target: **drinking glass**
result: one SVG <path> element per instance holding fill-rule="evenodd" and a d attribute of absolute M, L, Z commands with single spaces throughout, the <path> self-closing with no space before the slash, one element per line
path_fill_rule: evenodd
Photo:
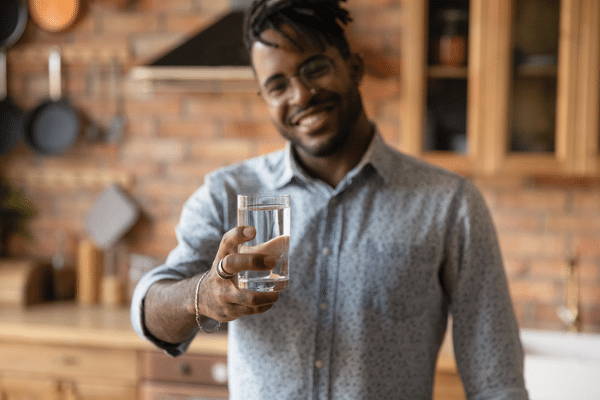
<path fill-rule="evenodd" d="M 239 288 L 259 292 L 269 292 L 280 291 L 286 288 L 289 280 L 288 267 L 288 257 L 290 234 L 290 195 L 251 194 L 251 195 L 237 195 L 237 226 L 253 226 L 256 231 L 255 238 L 239 246 L 238 253 L 257 253 L 276 257 L 276 265 L 271 271 L 243 271 L 238 273 L 237 282 Z"/>

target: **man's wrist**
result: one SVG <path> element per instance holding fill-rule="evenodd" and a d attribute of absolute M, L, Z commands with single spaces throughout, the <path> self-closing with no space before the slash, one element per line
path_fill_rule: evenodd
<path fill-rule="evenodd" d="M 194 316 L 196 323 L 198 329 L 206 333 L 212 333 L 217 331 L 221 328 L 221 323 L 202 314 L 201 315 L 200 298 L 200 289 L 203 282 L 207 277 L 210 271 L 208 271 L 200 275 L 195 285 L 194 296 L 193 300 L 194 306 Z"/>

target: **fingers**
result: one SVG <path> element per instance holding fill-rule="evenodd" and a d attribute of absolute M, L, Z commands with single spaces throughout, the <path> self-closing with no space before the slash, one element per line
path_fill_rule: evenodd
<path fill-rule="evenodd" d="M 256 314 L 263 313 L 269 310 L 274 304 L 269 304 L 265 305 L 252 307 L 243 305 L 236 304 L 232 304 L 230 307 L 230 312 L 229 317 L 234 316 L 237 318 L 247 315 L 251 315 Z"/>
<path fill-rule="evenodd" d="M 259 254 L 229 254 L 222 259 L 223 264 L 222 265 L 223 269 L 228 273 L 233 274 L 247 270 L 264 271 L 269 270 L 275 267 L 277 262 L 278 257 L 274 256 Z"/>
<path fill-rule="evenodd" d="M 234 228 L 227 232 L 226 232 L 221 241 L 218 252 L 219 258 L 221 258 L 228 254 L 236 252 L 238 246 L 243 243 L 252 239 L 255 235 L 255 228 L 250 226 L 240 226 Z"/>
<path fill-rule="evenodd" d="M 225 281 L 217 277 L 208 277 L 208 284 L 214 284 L 212 288 L 208 286 L 200 292 L 201 304 L 200 313 L 206 316 L 222 322 L 228 322 L 247 315 L 251 315 L 265 312 L 270 309 L 279 298 L 279 293 L 275 292 L 252 292 L 240 290 L 230 281 Z"/>
<path fill-rule="evenodd" d="M 287 253 L 289 245 L 289 236 L 285 235 L 281 235 L 274 238 L 266 242 L 253 246 L 248 246 L 244 245 L 240 246 L 239 253 L 258 253 L 278 256 L 284 253 Z"/>
<path fill-rule="evenodd" d="M 232 303 L 253 307 L 261 306 L 275 303 L 279 297 L 279 293 L 275 292 L 258 292 L 244 291 L 240 291 L 235 295 L 235 299 L 232 299 Z"/>

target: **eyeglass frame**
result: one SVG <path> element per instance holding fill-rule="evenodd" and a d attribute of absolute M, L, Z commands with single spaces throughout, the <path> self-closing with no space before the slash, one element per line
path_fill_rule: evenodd
<path fill-rule="evenodd" d="M 263 85 L 260 85 L 257 95 L 262 97 L 264 101 L 273 106 L 277 106 L 290 98 L 292 91 L 289 89 L 292 87 L 291 82 L 292 78 L 297 78 L 301 84 L 308 88 L 311 93 L 314 94 L 318 91 L 319 87 L 312 82 L 309 78 L 303 76 L 302 71 L 305 66 L 316 59 L 321 59 L 329 64 L 331 71 L 327 75 L 329 75 L 336 70 L 336 64 L 334 60 L 325 54 L 320 53 L 313 56 L 302 62 L 298 67 L 296 73 L 288 77 L 283 76 L 288 86 L 280 99 L 276 99 L 270 98 L 267 94 L 263 93 L 266 89 L 265 85 L 274 77 L 270 77 Z M 325 75 L 318 77 L 314 81 L 324 77 Z M 284 74 L 276 74 L 275 77 L 280 75 Z"/>

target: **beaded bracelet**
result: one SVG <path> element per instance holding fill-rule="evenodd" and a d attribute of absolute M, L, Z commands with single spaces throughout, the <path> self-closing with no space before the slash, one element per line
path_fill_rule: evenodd
<path fill-rule="evenodd" d="M 216 322 L 216 325 L 209 327 L 205 327 L 206 324 L 201 321 L 202 316 L 199 311 L 199 289 L 202 282 L 208 275 L 208 271 L 200 276 L 196 285 L 195 292 L 194 304 L 195 310 L 195 318 L 198 328 L 202 331 L 206 333 L 213 333 L 219 330 L 222 324 L 218 321 L 205 317 L 208 321 L 212 321 Z"/>

